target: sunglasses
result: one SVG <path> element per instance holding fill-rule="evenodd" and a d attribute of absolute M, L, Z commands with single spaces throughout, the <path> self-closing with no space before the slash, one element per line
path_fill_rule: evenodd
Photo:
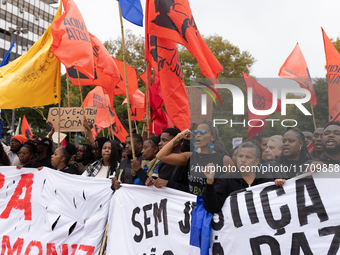
<path fill-rule="evenodd" d="M 199 130 L 195 130 L 194 129 L 193 134 L 195 137 L 199 132 L 201 136 L 202 135 L 206 134 L 206 131 L 205 130 L 201 130 L 197 131 Z"/>

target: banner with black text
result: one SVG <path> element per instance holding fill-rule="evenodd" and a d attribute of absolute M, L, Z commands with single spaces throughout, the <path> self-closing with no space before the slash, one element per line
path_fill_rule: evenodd
<path fill-rule="evenodd" d="M 117 191 L 112 199 L 110 207 L 108 236 L 107 247 L 107 254 L 123 254 L 146 255 L 154 254 L 161 255 L 189 254 L 190 225 L 191 221 L 191 214 L 196 202 L 196 196 L 169 188 L 164 188 L 158 189 L 154 187 L 149 187 L 134 185 L 123 184 L 121 188 Z"/>
<path fill-rule="evenodd" d="M 337 254 L 340 242 L 340 195 L 340 183 L 338 178 L 319 178 L 319 173 L 305 174 L 289 180 L 281 187 L 275 186 L 273 182 L 267 183 L 235 192 L 228 197 L 220 213 L 214 215 L 212 223 L 211 245 L 210 254 L 251 254 L 255 255 L 266 254 L 272 255 L 287 254 Z"/>

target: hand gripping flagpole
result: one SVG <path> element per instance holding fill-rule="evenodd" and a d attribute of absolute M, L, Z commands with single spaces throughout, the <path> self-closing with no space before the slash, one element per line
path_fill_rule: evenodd
<path fill-rule="evenodd" d="M 127 74 L 126 59 L 125 46 L 124 33 L 123 22 L 120 4 L 120 3 L 118 0 L 119 11 L 121 27 L 122 41 L 123 58 L 124 66 L 125 79 L 126 87 L 127 108 L 128 113 L 129 129 L 130 137 L 132 152 L 132 159 L 135 159 L 134 140 L 133 141 L 132 129 L 131 118 L 130 107 L 130 103 L 128 85 L 128 79 Z"/>

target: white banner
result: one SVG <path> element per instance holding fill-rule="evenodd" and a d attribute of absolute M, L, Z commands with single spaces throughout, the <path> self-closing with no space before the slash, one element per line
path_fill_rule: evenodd
<path fill-rule="evenodd" d="M 111 184 L 110 180 L 98 178 L 87 178 L 80 176 L 71 175 L 47 168 L 40 170 L 25 168 L 19 170 L 14 167 L 0 167 L 0 237 L 2 244 L 0 254 L 10 254 L 69 255 L 77 254 L 86 255 L 99 254 L 101 244 L 107 220 L 110 200 L 112 196 Z"/>
<path fill-rule="evenodd" d="M 340 242 L 340 178 L 318 178 L 319 174 L 307 174 L 287 181 L 282 188 L 275 187 L 272 182 L 253 187 L 231 195 L 226 201 L 222 210 L 223 214 L 213 216 L 211 244 L 210 254 L 269 254 L 273 255 L 298 254 L 314 255 L 329 254 L 337 254 Z"/>
<path fill-rule="evenodd" d="M 158 189 L 154 187 L 149 187 L 123 184 L 121 188 L 117 191 L 112 199 L 109 218 L 109 224 L 107 250 L 107 254 L 148 255 L 152 254 L 157 255 L 168 255 L 189 254 L 189 247 L 191 214 L 196 200 L 196 196 L 169 188 L 164 188 Z"/>

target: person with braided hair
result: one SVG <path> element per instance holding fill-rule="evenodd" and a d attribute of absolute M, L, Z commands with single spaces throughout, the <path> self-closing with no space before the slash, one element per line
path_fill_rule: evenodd
<path fill-rule="evenodd" d="M 189 192 L 195 195 L 202 195 L 206 184 L 206 179 L 204 172 L 208 164 L 213 163 L 216 169 L 223 169 L 223 171 L 216 171 L 216 178 L 227 172 L 224 171 L 234 165 L 231 159 L 227 156 L 217 152 L 214 149 L 214 142 L 218 140 L 218 129 L 214 126 L 212 121 L 208 120 L 205 120 L 197 126 L 197 130 L 194 131 L 192 136 L 189 129 L 183 131 L 177 135 L 160 150 L 156 157 L 163 162 L 168 164 L 181 166 L 183 165 L 187 165 L 189 174 L 188 178 L 189 180 Z M 173 148 L 184 139 L 188 140 L 192 138 L 193 135 L 195 139 L 195 148 L 194 152 L 184 152 L 180 154 L 172 152 Z"/>

